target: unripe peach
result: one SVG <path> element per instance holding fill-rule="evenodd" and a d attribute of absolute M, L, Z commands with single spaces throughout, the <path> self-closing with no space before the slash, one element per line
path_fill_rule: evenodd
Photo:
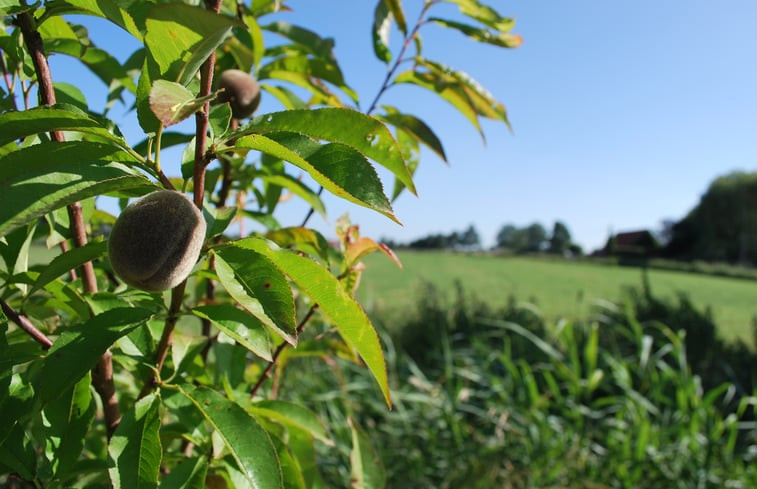
<path fill-rule="evenodd" d="M 220 102 L 229 102 L 232 112 L 232 116 L 237 119 L 242 119 L 251 116 L 257 108 L 260 102 L 261 95 L 259 83 L 253 76 L 243 71 L 236 69 L 231 69 L 223 71 L 219 78 L 218 89 L 225 89 L 219 94 L 218 98 Z"/>
<path fill-rule="evenodd" d="M 197 261 L 204 241 L 206 224 L 201 212 L 186 195 L 175 191 L 164 190 L 151 193 L 139 199 L 126 207 L 116 221 L 110 234 L 108 247 L 110 260 L 113 270 L 124 282 L 133 287 L 152 292 L 163 291 L 174 287 L 186 279 Z"/>

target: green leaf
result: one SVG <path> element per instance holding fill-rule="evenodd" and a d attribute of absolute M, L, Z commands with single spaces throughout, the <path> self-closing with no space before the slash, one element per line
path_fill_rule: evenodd
<path fill-rule="evenodd" d="M 72 249 L 67 252 L 57 256 L 44 268 L 38 277 L 29 293 L 31 293 L 44 287 L 49 283 L 68 271 L 76 268 L 87 262 L 103 256 L 107 250 L 107 243 L 102 241 L 92 241 L 81 247 L 77 247 Z"/>
<path fill-rule="evenodd" d="M 518 48 L 523 42 L 522 36 L 516 34 L 512 34 L 492 31 L 488 29 L 483 29 L 450 20 L 433 17 L 428 19 L 430 21 L 446 27 L 455 29 L 470 38 L 476 41 L 507 48 Z"/>
<path fill-rule="evenodd" d="M 399 74 L 395 78 L 395 83 L 405 83 L 417 85 L 435 93 L 454 107 L 467 119 L 469 120 L 483 138 L 485 138 L 478 119 L 476 110 L 466 93 L 453 83 L 432 73 L 420 73 L 413 71 L 407 71 Z"/>
<path fill-rule="evenodd" d="M 148 59 L 154 61 L 158 69 L 159 78 L 177 82 L 186 86 L 195 75 L 200 66 L 230 34 L 233 27 L 244 27 L 240 22 L 231 17 L 223 16 L 202 8 L 179 3 L 158 4 L 150 10 L 146 22 L 145 46 L 148 52 Z"/>
<path fill-rule="evenodd" d="M 227 103 L 223 103 L 211 107 L 208 117 L 213 140 L 216 140 L 224 135 L 229 129 L 232 116 L 230 105 Z"/>
<path fill-rule="evenodd" d="M 111 192 L 156 187 L 150 181 L 121 162 L 135 162 L 131 156 L 109 145 L 82 141 L 38 144 L 8 154 L 0 158 L 0 191 L 6 204 L 0 207 L 0 236 L 41 216 L 48 212 L 76 201 Z"/>
<path fill-rule="evenodd" d="M 386 474 L 379 455 L 373 447 L 369 438 L 362 429 L 357 426 L 352 419 L 348 420 L 352 435 L 352 450 L 350 455 L 351 469 L 351 488 L 356 489 L 384 489 L 386 482 Z"/>
<path fill-rule="evenodd" d="M 333 441 L 329 438 L 324 424 L 312 411 L 298 404 L 285 401 L 275 400 L 264 400 L 253 404 L 250 410 L 253 414 L 278 422 L 286 426 L 291 426 L 307 432 L 317 439 L 333 447 Z"/>
<path fill-rule="evenodd" d="M 281 21 L 277 21 L 267 25 L 261 26 L 262 29 L 282 35 L 317 57 L 331 61 L 336 65 L 336 59 L 333 54 L 334 40 L 331 38 L 324 39 L 314 32 L 304 28 Z"/>
<path fill-rule="evenodd" d="M 122 137 L 114 135 L 109 130 L 74 106 L 60 104 L 52 106 L 42 106 L 23 111 L 13 111 L 0 114 L 0 146 L 27 136 L 57 130 L 62 130 L 79 132 L 101 137 L 112 142 L 117 146 L 123 148 L 129 147 L 127 143 Z"/>
<path fill-rule="evenodd" d="M 392 15 L 385 0 L 379 0 L 374 11 L 374 20 L 372 32 L 373 45 L 375 54 L 378 59 L 386 63 L 390 62 L 392 58 L 392 54 L 388 46 L 391 27 Z"/>
<path fill-rule="evenodd" d="M 334 85 L 344 92 L 356 103 L 359 101 L 357 93 L 347 85 L 338 66 L 328 61 L 318 58 L 311 58 L 304 54 L 299 54 L 280 57 L 261 67 L 258 73 L 260 79 L 276 78 L 280 77 L 282 73 L 296 73 L 301 75 L 306 79 L 313 77 L 321 79 Z M 322 90 L 323 87 L 315 83 L 308 83 L 314 91 Z"/>
<path fill-rule="evenodd" d="M 277 436 L 271 434 L 271 438 L 276 451 L 277 456 L 279 460 L 282 473 L 283 486 L 287 489 L 306 489 L 305 482 L 302 471 L 297 460 L 293 455 L 288 446 Z"/>
<path fill-rule="evenodd" d="M 263 136 L 256 134 L 242 137 L 235 142 L 235 149 L 254 149 L 292 163 L 308 172 L 310 176 L 332 194 L 356 204 L 372 209 L 399 223 L 392 211 L 390 202 L 383 192 L 383 186 L 371 164 L 361 154 L 350 147 L 340 144 L 321 145 L 308 137 L 293 133 L 279 132 Z"/>
<path fill-rule="evenodd" d="M 261 134 L 284 131 L 298 133 L 316 139 L 339 143 L 351 147 L 390 170 L 394 174 L 415 194 L 415 189 L 411 176 L 404 162 L 400 148 L 390 132 L 381 122 L 376 119 L 353 110 L 341 108 L 324 108 L 315 110 L 291 110 L 263 115 L 256 118 L 236 132 L 229 135 L 228 140 L 249 134 Z"/>
<path fill-rule="evenodd" d="M 268 257 L 251 251 L 238 248 L 225 247 L 216 252 L 216 270 L 221 283 L 234 300 L 267 326 L 273 329 L 288 342 L 295 345 L 297 341 L 296 335 L 294 302 L 291 289 L 285 277 Z"/>
<path fill-rule="evenodd" d="M 260 177 L 266 184 L 285 188 L 295 195 L 299 197 L 314 209 L 322 217 L 326 218 L 326 212 L 325 207 L 319 195 L 304 184 L 298 179 L 286 174 L 272 175 L 261 174 Z"/>
<path fill-rule="evenodd" d="M 20 425 L 16 425 L 0 445 L 0 466 L 6 466 L 23 478 L 30 481 L 35 480 L 35 474 L 37 471 L 37 461 L 38 457 L 36 452 L 35 447 L 25 429 Z"/>
<path fill-rule="evenodd" d="M 232 338 L 245 348 L 267 361 L 272 361 L 271 353 L 272 345 L 266 330 L 260 320 L 241 310 L 229 304 L 221 304 L 196 307 L 191 312 L 199 317 L 210 321 L 216 328 Z"/>
<path fill-rule="evenodd" d="M 388 106 L 383 106 L 386 113 L 379 117 L 382 120 L 413 135 L 415 138 L 437 154 L 446 162 L 447 160 L 441 141 L 427 124 L 420 119 L 412 115 L 399 112 L 396 108 Z"/>
<path fill-rule="evenodd" d="M 293 92 L 285 87 L 281 86 L 273 86 L 269 84 L 262 84 L 261 88 L 272 95 L 288 110 L 299 109 L 307 109 L 308 104 Z"/>
<path fill-rule="evenodd" d="M 36 377 L 35 383 L 37 394 L 44 404 L 56 398 L 83 378 L 95 365 L 102 354 L 118 339 L 144 323 L 153 315 L 148 309 L 135 308 L 118 308 L 107 311 L 94 317 L 82 325 L 68 329 L 60 335 L 48 352 Z"/>
<path fill-rule="evenodd" d="M 205 483 L 208 465 L 206 457 L 197 457 L 199 458 L 182 459 L 178 461 L 168 474 L 161 479 L 159 486 L 160 489 L 206 489 Z"/>
<path fill-rule="evenodd" d="M 193 114 L 202 108 L 207 101 L 215 98 L 216 93 L 200 98 L 195 98 L 193 94 L 181 84 L 160 79 L 153 82 L 149 97 L 149 102 L 150 108 L 159 121 L 166 127 L 180 122 Z"/>
<path fill-rule="evenodd" d="M 272 440 L 256 419 L 235 402 L 231 401 L 209 388 L 185 385 L 180 387 L 180 392 L 189 399 L 220 436 L 249 484 L 256 489 L 284 489 L 281 467 Z"/>
<path fill-rule="evenodd" d="M 140 489 L 157 488 L 158 479 L 162 456 L 162 448 L 159 435 L 159 431 L 161 423 L 160 415 L 161 399 L 153 393 L 136 402 L 133 408 L 125 412 L 109 443 L 108 450 L 109 457 L 114 465 L 108 470 L 111 482 L 115 489 Z"/>
<path fill-rule="evenodd" d="M 323 235 L 316 231 L 305 227 L 289 227 L 270 231 L 264 236 L 284 248 L 293 248 L 302 250 L 311 254 L 319 256 L 326 264 L 328 260 L 330 245 Z"/>
<path fill-rule="evenodd" d="M 488 26 L 498 31 L 505 33 L 510 31 L 515 26 L 515 22 L 512 18 L 503 17 L 495 10 L 490 7 L 483 5 L 477 0 L 443 0 L 452 3 L 457 4 L 460 10 L 463 14 Z"/>
<path fill-rule="evenodd" d="M 391 406 L 391 401 L 385 362 L 378 336 L 362 308 L 344 289 L 338 280 L 327 270 L 309 258 L 300 255 L 293 251 L 279 248 L 275 243 L 259 238 L 248 238 L 234 242 L 230 247 L 255 251 L 269 258 L 277 267 L 294 281 L 304 293 L 313 299 L 329 322 L 336 326 L 340 334 L 347 344 L 358 352 L 375 378 L 388 406 Z"/>
<path fill-rule="evenodd" d="M 135 23 L 130 13 L 116 4 L 113 0 L 58 0 L 47 4 L 48 10 L 45 15 L 60 15 L 64 13 L 74 13 L 91 15 L 107 19 L 131 34 L 137 39 L 142 41 L 142 33 Z"/>
<path fill-rule="evenodd" d="M 82 452 L 87 433 L 94 418 L 95 408 L 90 389 L 91 379 L 89 373 L 57 399 L 50 402 L 45 408 L 45 416 L 49 422 L 49 427 L 46 431 L 48 438 L 51 442 L 55 457 L 53 462 L 55 475 L 62 478 L 73 469 Z"/>
<path fill-rule="evenodd" d="M 493 95 L 485 88 L 468 74 L 462 71 L 453 69 L 441 63 L 419 58 L 417 61 L 421 65 L 431 70 L 431 72 L 448 82 L 456 84 L 459 90 L 463 91 L 476 113 L 484 117 L 496 120 L 501 120 L 510 128 L 504 105 L 495 99 Z"/>
<path fill-rule="evenodd" d="M 402 8 L 402 0 L 384 0 L 396 22 L 399 30 L 406 36 L 408 32 L 406 20 L 404 12 Z"/>

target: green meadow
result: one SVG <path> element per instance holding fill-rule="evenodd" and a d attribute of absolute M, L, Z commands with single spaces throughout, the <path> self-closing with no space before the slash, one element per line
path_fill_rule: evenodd
<path fill-rule="evenodd" d="M 622 298 L 624 288 L 642 285 L 642 270 L 637 268 L 595 264 L 582 261 L 553 260 L 525 257 L 503 257 L 479 254 L 404 251 L 398 254 L 404 266 L 400 269 L 384 256 L 377 254 L 367 257 L 365 271 L 358 294 L 361 302 L 368 311 L 378 315 L 389 324 L 413 306 L 424 282 L 431 283 L 451 299 L 454 293 L 455 282 L 459 280 L 465 292 L 495 306 L 505 304 L 511 296 L 519 302 L 532 303 L 549 320 L 580 318 L 590 314 L 592 305 L 603 300 L 617 301 Z M 675 299 L 678 293 L 684 293 L 700 308 L 709 307 L 724 339 L 740 338 L 753 345 L 752 322 L 757 316 L 757 281 L 652 269 L 647 274 L 654 295 Z"/>

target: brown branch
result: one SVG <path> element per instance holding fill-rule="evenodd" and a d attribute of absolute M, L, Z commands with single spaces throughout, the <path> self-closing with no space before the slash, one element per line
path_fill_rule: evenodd
<path fill-rule="evenodd" d="M 52 345 L 52 341 L 36 328 L 27 317 L 22 315 L 17 312 L 4 300 L 0 299 L 0 305 L 4 314 L 12 321 L 16 324 L 42 346 L 43 349 L 48 350 Z"/>
<path fill-rule="evenodd" d="M 251 398 L 254 397 L 257 392 L 269 377 L 273 368 L 276 364 L 279 357 L 284 350 L 289 344 L 284 340 L 277 348 L 272 355 L 272 359 L 266 366 L 260 377 L 251 390 L 250 394 Z M 318 308 L 318 304 L 312 306 L 296 328 L 297 335 L 301 334 L 307 323 L 312 317 Z"/>
<path fill-rule="evenodd" d="M 155 368 L 150 373 L 138 397 L 140 399 L 147 395 L 157 384 L 158 377 L 165 363 L 168 351 L 172 344 L 174 330 L 179 317 L 179 313 L 181 308 L 187 281 L 185 280 L 172 290 L 171 301 L 168 314 L 155 356 Z"/>
<path fill-rule="evenodd" d="M 26 11 L 17 16 L 17 22 L 22 32 L 23 38 L 32 59 L 37 77 L 40 99 L 43 105 L 54 105 L 56 100 L 51 73 L 43 47 L 43 42 L 40 34 L 36 29 L 31 15 Z M 101 398 L 105 420 L 108 439 L 110 439 L 121 418 L 113 378 L 112 354 L 107 349 L 93 370 L 93 385 Z M 73 242 L 76 247 L 81 247 L 87 244 L 87 237 L 80 202 L 74 202 L 68 206 L 71 230 Z M 98 289 L 92 261 L 82 264 L 81 271 L 84 288 L 87 293 L 96 294 Z M 64 142 L 63 132 L 53 130 L 50 134 L 52 140 L 58 142 Z"/>
<path fill-rule="evenodd" d="M 64 240 L 59 243 L 59 245 L 62 253 L 65 253 L 69 250 L 67 242 Z M 72 282 L 76 281 L 77 277 L 77 273 L 74 269 L 70 269 L 69 272 L 69 277 Z"/>

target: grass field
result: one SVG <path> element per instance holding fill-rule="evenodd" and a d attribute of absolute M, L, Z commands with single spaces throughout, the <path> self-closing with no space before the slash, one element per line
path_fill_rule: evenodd
<path fill-rule="evenodd" d="M 465 291 L 492 305 L 504 305 L 511 294 L 519 301 L 532 302 L 548 319 L 585 317 L 594 302 L 601 299 L 616 300 L 621 297 L 623 286 L 640 286 L 642 273 L 640 269 L 575 262 L 516 257 L 502 257 L 434 252 L 400 252 L 399 256 L 405 268 L 400 270 L 385 257 L 375 254 L 366 259 L 367 270 L 364 274 L 358 295 L 368 312 L 380 313 L 389 321 L 411 308 L 423 281 L 430 282 L 451 297 L 455 280 L 461 280 Z M 709 306 L 724 339 L 742 338 L 752 346 L 752 318 L 757 316 L 757 281 L 710 276 L 681 272 L 649 270 L 649 278 L 653 293 L 665 297 L 674 297 L 677 292 L 685 292 L 698 307 Z"/>

